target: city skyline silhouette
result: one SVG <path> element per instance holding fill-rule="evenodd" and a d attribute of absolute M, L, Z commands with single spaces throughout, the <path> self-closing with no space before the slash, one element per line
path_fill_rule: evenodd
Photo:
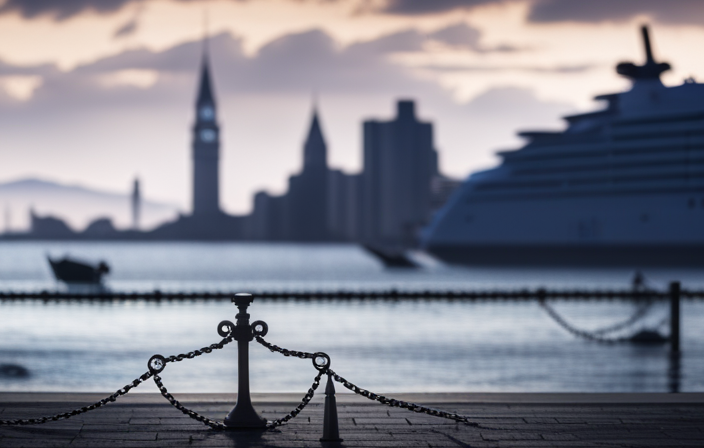
<path fill-rule="evenodd" d="M 347 8 L 355 1 L 302 4 L 261 1 L 255 5 L 233 2 L 209 2 L 214 70 L 225 75 L 219 80 L 220 116 L 228 124 L 221 129 L 221 164 L 229 175 L 221 179 L 221 208 L 231 215 L 251 212 L 253 193 L 263 190 L 274 196 L 284 193 L 289 175 L 300 170 L 299 148 L 306 134 L 311 91 L 320 91 L 319 107 L 325 123 L 330 166 L 351 175 L 361 171 L 362 121 L 368 117 L 392 118 L 396 98 L 415 98 L 422 119 L 435 121 L 441 171 L 457 179 L 495 164 L 495 151 L 521 144 L 514 131 L 529 128 L 561 129 L 560 115 L 597 108 L 590 98 L 606 91 L 619 91 L 623 85 L 611 75 L 612 62 L 626 59 L 640 50 L 631 30 L 647 19 L 659 30 L 655 51 L 669 56 L 675 69 L 662 77 L 667 86 L 704 71 L 698 58 L 689 57 L 704 36 L 696 23 L 696 6 L 629 5 L 614 11 L 599 5 L 583 6 L 589 13 L 582 16 L 572 7 L 560 11 L 551 3 L 524 1 L 465 5 L 461 2 L 414 11 L 400 4 L 353 13 Z M 176 205 L 183 213 L 190 213 L 189 155 L 191 112 L 182 106 L 192 101 L 197 74 L 192 65 L 201 53 L 201 5 L 165 1 L 157 14 L 155 3 L 118 2 L 111 8 L 86 2 L 71 9 L 67 4 L 29 6 L 14 0 L 0 14 L 4 38 L 0 47 L 0 131 L 3 153 L 0 182 L 35 178 L 123 193 L 137 174 L 142 179 L 145 198 Z M 29 204 L 7 204 L 14 221 L 26 220 Z M 276 133 L 267 128 L 268 121 L 277 122 Z M 86 222 L 78 219 L 71 227 L 82 228 Z M 130 226 L 127 218 L 119 227 Z"/>

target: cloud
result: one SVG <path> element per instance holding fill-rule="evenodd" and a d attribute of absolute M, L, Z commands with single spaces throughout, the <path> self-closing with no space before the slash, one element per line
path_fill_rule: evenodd
<path fill-rule="evenodd" d="M 481 32 L 477 29 L 463 22 L 460 22 L 427 34 L 427 38 L 444 44 L 450 47 L 459 49 L 470 50 L 478 53 L 501 52 L 515 52 L 523 50 L 509 44 L 502 44 L 492 47 L 488 47 L 481 44 Z"/>
<path fill-rule="evenodd" d="M 615 0 L 546 0 L 533 3 L 528 17 L 529 21 L 538 23 L 553 22 L 585 22 L 594 23 L 610 21 L 624 21 L 639 15 L 646 15 L 661 23 L 685 24 L 683 23 L 701 25 L 704 21 L 704 2 L 697 0 Z"/>
<path fill-rule="evenodd" d="M 222 32 L 209 40 L 209 51 L 223 132 L 222 193 L 225 209 L 241 211 L 249 206 L 253 190 L 265 188 L 280 192 L 288 175 L 295 172 L 300 162 L 300 142 L 307 126 L 308 112 L 306 101 L 312 91 L 321 92 L 323 120 L 335 165 L 349 170 L 359 160 L 360 140 L 359 123 L 363 118 L 389 118 L 394 99 L 408 97 L 416 99 L 420 116 L 437 123 L 437 145 L 442 151 L 441 162 L 453 176 L 463 176 L 470 166 L 491 163 L 490 149 L 518 142 L 513 134 L 515 127 L 559 123 L 556 113 L 566 107 L 537 100 L 529 90 L 495 89 L 469 104 L 457 104 L 450 91 L 416 69 L 402 65 L 389 56 L 397 52 L 416 51 L 433 38 L 411 30 L 343 47 L 324 31 L 312 30 L 282 36 L 269 42 L 252 55 L 244 53 L 241 38 Z M 193 40 L 162 50 L 134 49 L 87 63 L 65 72 L 50 66 L 18 66 L 0 62 L 0 76 L 41 74 L 42 81 L 27 99 L 18 101 L 0 92 L 0 132 L 7 152 L 0 167 L 0 178 L 15 177 L 30 173 L 114 189 L 123 188 L 138 170 L 150 195 L 186 205 L 190 180 L 189 142 L 198 72 L 204 44 Z"/>
<path fill-rule="evenodd" d="M 307 0 L 311 1 L 357 1 L 364 12 L 398 15 L 425 15 L 438 14 L 460 9 L 467 10 L 491 4 L 529 3 L 528 21 L 533 23 L 572 22 L 594 23 L 612 21 L 625 21 L 640 15 L 646 15 L 662 23 L 701 25 L 704 21 L 704 3 L 700 0 L 510 0 L 382 0 L 378 1 L 362 0 Z M 61 21 L 87 11 L 103 14 L 113 13 L 132 3 L 142 3 L 155 0 L 6 0 L 0 6 L 0 14 L 17 13 L 27 19 L 45 16 Z M 115 37 L 130 35 L 137 27 L 137 20 L 130 20 L 116 31 Z M 453 40 L 464 37 L 447 35 L 448 39 Z M 195 0 L 172 0 L 182 2 L 195 2 Z M 289 0 L 293 2 L 300 2 L 306 0 Z M 240 2 L 252 0 L 231 0 Z"/>
<path fill-rule="evenodd" d="M 490 4 L 529 3 L 528 21 L 533 23 L 572 22 L 593 23 L 626 21 L 641 15 L 648 16 L 661 23 L 701 25 L 704 21 L 704 3 L 700 0 L 538 0 L 387 0 L 373 7 L 375 12 L 399 15 L 422 15 L 443 13 L 459 9 L 470 9 Z"/>
<path fill-rule="evenodd" d="M 373 40 L 356 43 L 347 48 L 350 53 L 358 52 L 363 53 L 381 55 L 390 53 L 407 52 L 417 52 L 423 50 L 423 46 L 426 40 L 426 36 L 414 29 L 409 29 L 382 36 Z"/>
<path fill-rule="evenodd" d="M 58 70 L 55 65 L 51 64 L 25 65 L 17 65 L 9 64 L 1 60 L 0 61 L 0 76 L 21 75 L 48 75 L 58 73 Z"/>
<path fill-rule="evenodd" d="M 495 72 L 518 71 L 538 73 L 573 74 L 586 72 L 597 68 L 600 66 L 592 64 L 570 65 L 548 67 L 542 66 L 521 66 L 517 65 L 509 66 L 483 65 L 445 65 L 429 64 L 417 67 L 423 69 L 438 72 Z"/>
<path fill-rule="evenodd" d="M 16 12 L 26 19 L 32 19 L 44 15 L 49 16 L 58 21 L 64 20 L 85 11 L 92 11 L 103 14 L 115 12 L 127 4 L 137 0 L 6 0 L 0 7 L 0 14 L 4 14 Z"/>
<path fill-rule="evenodd" d="M 135 33 L 138 28 L 138 18 L 134 17 L 115 30 L 113 37 L 116 38 L 126 37 Z"/>
<path fill-rule="evenodd" d="M 383 12 L 392 14 L 407 15 L 417 15 L 441 13 L 457 9 L 469 9 L 487 4 L 498 3 L 505 3 L 505 0 L 387 0 L 380 9 Z"/>

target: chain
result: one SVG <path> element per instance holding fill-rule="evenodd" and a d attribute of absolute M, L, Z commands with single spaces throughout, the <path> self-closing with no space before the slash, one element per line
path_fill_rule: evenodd
<path fill-rule="evenodd" d="M 199 349 L 194 350 L 185 354 L 173 355 L 164 359 L 166 363 L 171 362 L 179 362 L 185 359 L 192 359 L 203 354 L 208 354 L 217 349 L 222 349 L 226 345 L 233 341 L 234 337 L 231 334 L 224 338 L 218 343 L 211 344 L 210 346 Z"/>
<path fill-rule="evenodd" d="M 313 353 L 297 351 L 285 349 L 273 344 L 269 343 L 263 339 L 263 337 L 256 335 L 255 337 L 256 341 L 262 345 L 267 348 L 272 352 L 277 352 L 282 354 L 287 357 L 296 357 L 302 359 L 314 359 L 317 355 Z"/>
<path fill-rule="evenodd" d="M 646 316 L 650 311 L 654 302 L 653 300 L 648 300 L 641 304 L 629 318 L 619 323 L 592 331 L 591 333 L 597 335 L 603 335 L 620 331 L 629 327 L 635 324 Z"/>
<path fill-rule="evenodd" d="M 150 369 L 153 369 L 154 374 L 153 379 L 162 396 L 168 400 L 170 404 L 183 413 L 192 418 L 214 429 L 228 429 L 224 424 L 210 419 L 197 413 L 189 409 L 184 406 L 170 394 L 162 382 L 161 378 L 158 374 L 164 369 L 167 363 L 172 362 L 179 362 L 185 359 L 192 359 L 205 353 L 206 354 L 210 353 L 214 350 L 221 349 L 226 345 L 233 341 L 234 337 L 231 330 L 219 343 L 215 343 L 203 348 L 194 350 L 185 354 L 173 355 L 165 358 L 155 354 L 149 362 Z"/>
<path fill-rule="evenodd" d="M 591 332 L 579 329 L 575 327 L 568 322 L 550 305 L 544 300 L 539 300 L 540 307 L 543 307 L 550 317 L 563 328 L 576 336 L 597 342 L 607 344 L 612 344 L 630 341 L 632 335 L 617 337 L 610 337 L 602 336 L 606 333 L 616 331 L 626 327 L 626 322 L 599 330 Z M 633 321 L 631 324 L 638 320 L 646 314 L 644 311 L 642 314 L 636 311 L 635 315 L 639 317 Z M 645 307 L 645 311 L 649 310 Z"/>
<path fill-rule="evenodd" d="M 384 404 L 388 406 L 401 408 L 418 413 L 423 413 L 434 416 L 448 419 L 463 423 L 470 426 L 485 429 L 494 430 L 498 428 L 491 428 L 485 427 L 475 422 L 469 421 L 470 417 L 451 412 L 436 409 L 418 404 L 390 398 L 383 395 L 377 394 L 361 388 L 335 373 L 332 369 L 328 369 L 328 373 L 332 376 L 334 380 L 340 383 L 346 388 L 357 394 L 374 401 Z"/>
<path fill-rule="evenodd" d="M 320 380 L 324 372 L 321 370 L 315 378 L 311 386 L 299 405 L 290 412 L 285 417 L 271 421 L 267 423 L 267 427 L 271 429 L 284 424 L 290 420 L 298 415 L 307 405 L 311 400 L 320 383 Z"/>
<path fill-rule="evenodd" d="M 272 352 L 279 353 L 287 357 L 296 357 L 302 359 L 312 359 L 315 368 L 319 370 L 318 374 L 314 379 L 313 383 L 299 405 L 283 418 L 278 419 L 271 421 L 266 425 L 270 428 L 274 428 L 287 422 L 298 415 L 307 405 L 313 397 L 320 383 L 320 379 L 324 373 L 329 372 L 330 360 L 329 355 L 322 353 L 312 353 L 300 351 L 289 350 L 267 342 L 261 335 L 255 334 L 255 340 Z"/>
<path fill-rule="evenodd" d="M 39 418 L 10 420 L 0 420 L 0 426 L 5 425 L 23 425 L 42 424 L 51 421 L 55 421 L 72 417 L 98 408 L 117 400 L 117 398 L 128 393 L 132 389 L 136 387 L 154 375 L 150 372 L 147 372 L 138 377 L 132 382 L 128 384 L 111 395 L 92 404 L 72 411 L 56 414 L 52 416 L 47 416 Z"/>
<path fill-rule="evenodd" d="M 51 421 L 56 421 L 62 419 L 66 419 L 90 411 L 94 410 L 116 400 L 119 397 L 126 394 L 132 389 L 136 387 L 149 378 L 153 377 L 163 395 L 178 408 L 182 410 L 173 402 L 178 403 L 166 390 L 160 380 L 157 374 L 164 368 L 166 363 L 171 362 L 177 362 L 186 359 L 192 359 L 205 353 L 210 353 L 216 349 L 221 349 L 234 339 L 231 334 L 219 342 L 203 348 L 186 353 L 164 358 L 157 355 L 150 360 L 150 367 L 154 358 L 160 358 L 160 368 L 148 371 L 111 395 L 92 404 L 69 412 L 60 413 L 56 415 L 30 419 L 4 420 L 0 420 L 0 425 L 21 425 L 42 424 Z M 200 418 L 209 420 L 204 417 Z"/>
<path fill-rule="evenodd" d="M 153 378 L 162 395 L 177 409 L 188 416 L 214 429 L 222 430 L 227 428 L 224 424 L 210 419 L 195 412 L 189 409 L 184 406 L 170 394 L 163 384 L 159 375 L 155 374 Z"/>

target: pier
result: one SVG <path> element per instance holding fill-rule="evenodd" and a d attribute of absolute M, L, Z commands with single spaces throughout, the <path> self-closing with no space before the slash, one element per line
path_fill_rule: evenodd
<path fill-rule="evenodd" d="M 323 395 L 318 393 L 311 403 L 296 419 L 273 430 L 248 432 L 213 430 L 189 418 L 167 404 L 159 394 L 146 393 L 129 395 L 103 408 L 70 419 L 38 426 L 0 427 L 0 446 L 5 448 L 36 447 L 236 447 L 526 447 L 701 447 L 704 443 L 704 394 L 504 394 L 474 393 L 452 394 L 400 394 L 399 398 L 431 405 L 469 415 L 487 429 L 476 428 L 431 416 L 385 407 L 351 394 L 337 393 L 340 438 L 344 441 L 336 445 L 320 441 L 323 425 Z M 30 416 L 70 409 L 98 399 L 101 394 L 54 393 L 0 393 L 0 414 L 2 418 Z M 199 412 L 221 419 L 227 414 L 236 398 L 235 394 L 183 394 L 181 401 Z M 273 419 L 285 414 L 300 398 L 297 394 L 252 394 L 252 402 L 265 418 Z"/>

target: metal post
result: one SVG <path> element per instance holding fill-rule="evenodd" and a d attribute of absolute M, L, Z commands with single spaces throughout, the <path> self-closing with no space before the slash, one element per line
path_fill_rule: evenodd
<path fill-rule="evenodd" d="M 253 340 L 253 334 L 249 319 L 250 315 L 246 312 L 248 307 L 252 303 L 253 299 L 251 294 L 238 293 L 232 298 L 232 302 L 238 307 L 239 312 L 236 316 L 237 321 L 233 331 L 234 337 L 238 342 L 238 388 L 237 401 L 235 406 L 224 420 L 224 424 L 228 427 L 235 428 L 265 428 L 267 421 L 263 417 L 259 416 L 252 406 L 250 395 L 249 382 L 248 355 L 248 343 Z"/>
<path fill-rule="evenodd" d="M 334 384 L 331 375 L 328 374 L 328 378 L 325 391 L 326 399 L 325 397 L 324 418 L 323 437 L 319 440 L 322 442 L 343 442 L 339 435 L 338 417 L 337 414 L 335 392 Z"/>
<path fill-rule="evenodd" d="M 670 300 L 670 331 L 671 353 L 680 353 L 680 282 L 671 282 L 669 290 Z"/>

